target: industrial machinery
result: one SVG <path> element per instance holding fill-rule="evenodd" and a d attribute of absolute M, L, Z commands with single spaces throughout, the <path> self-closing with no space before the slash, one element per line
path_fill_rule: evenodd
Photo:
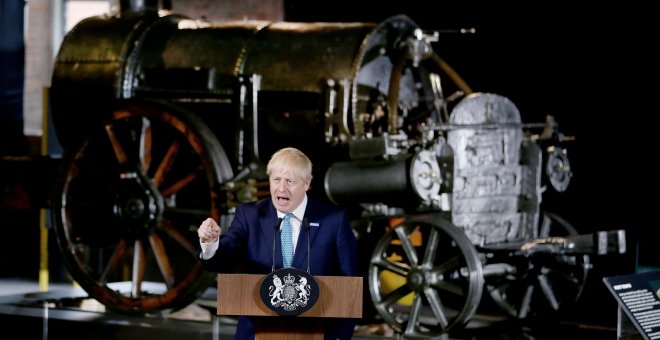
<path fill-rule="evenodd" d="M 395 16 L 378 23 L 310 23 L 243 21 L 217 23 L 191 19 L 164 11 L 143 10 L 92 17 L 81 21 L 64 39 L 55 62 L 50 95 L 53 123 L 64 153 L 53 202 L 56 237 L 68 272 L 90 295 L 114 311 L 125 313 L 152 313 L 179 309 L 193 302 L 216 277 L 203 269 L 196 257 L 198 225 L 209 215 L 228 227 L 237 204 L 269 195 L 265 165 L 273 151 L 292 145 L 309 155 L 315 167 L 312 191 L 349 210 L 363 259 L 370 309 L 397 332 L 408 337 L 431 337 L 464 327 L 475 314 L 483 296 L 489 296 L 503 311 L 520 318 L 545 310 L 556 310 L 579 297 L 591 266 L 589 255 L 626 251 L 623 230 L 581 235 L 561 217 L 541 209 L 543 190 L 565 191 L 572 176 L 566 149 L 567 140 L 551 117 L 541 123 L 524 123 L 516 105 L 499 94 L 475 92 L 433 49 L 439 33 L 425 31 L 407 16 Z"/>

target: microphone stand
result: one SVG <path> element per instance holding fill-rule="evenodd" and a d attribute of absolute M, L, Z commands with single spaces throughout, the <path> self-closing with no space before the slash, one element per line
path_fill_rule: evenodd
<path fill-rule="evenodd" d="M 308 254 L 307 273 L 311 275 L 310 265 L 311 257 L 311 249 L 310 245 L 311 241 L 310 242 L 311 231 L 311 227 L 307 219 L 308 218 L 303 218 L 302 222 L 307 232 L 307 246 Z"/>
<path fill-rule="evenodd" d="M 280 226 L 283 221 L 283 218 L 278 218 L 278 222 L 274 225 L 275 232 L 273 240 L 272 253 L 272 267 L 271 272 L 275 272 L 275 253 L 276 243 L 275 243 L 278 238 L 278 229 L 281 232 Z"/>

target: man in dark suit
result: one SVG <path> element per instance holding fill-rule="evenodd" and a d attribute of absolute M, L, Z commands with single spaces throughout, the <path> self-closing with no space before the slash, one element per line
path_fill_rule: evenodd
<path fill-rule="evenodd" d="M 291 266 L 303 270 L 309 267 L 311 275 L 337 276 L 359 276 L 357 243 L 349 222 L 346 211 L 307 194 L 312 178 L 312 163 L 305 154 L 294 148 L 285 148 L 276 152 L 271 158 L 267 166 L 271 196 L 256 202 L 245 203 L 238 206 L 233 220 L 228 230 L 221 235 L 221 229 L 215 220 L 208 218 L 198 228 L 201 249 L 200 258 L 205 267 L 210 271 L 222 272 L 232 270 L 238 262 L 243 272 L 253 274 L 266 274 L 283 267 L 282 249 L 278 229 L 286 213 L 292 213 L 291 223 L 293 228 L 292 237 L 294 248 L 294 254 Z M 324 323 L 324 339 L 351 339 L 355 326 L 355 320 L 341 319 L 333 322 L 329 320 Z M 253 339 L 255 335 L 254 319 L 240 316 L 235 339 Z"/>

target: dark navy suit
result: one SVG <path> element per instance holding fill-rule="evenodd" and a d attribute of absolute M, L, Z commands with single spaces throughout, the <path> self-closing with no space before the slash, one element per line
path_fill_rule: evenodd
<path fill-rule="evenodd" d="M 274 260 L 276 270 L 283 266 L 278 230 L 279 222 L 276 211 L 270 197 L 256 202 L 242 204 L 237 207 L 235 216 L 228 231 L 221 233 L 218 251 L 211 259 L 201 261 L 207 270 L 218 272 L 238 271 L 251 274 L 267 274 L 271 272 Z M 308 200 L 292 264 L 296 268 L 307 271 L 309 258 L 310 275 L 337 276 L 359 276 L 357 243 L 345 211 L 308 194 Z M 354 332 L 355 321 L 350 319 L 325 319 L 325 339 L 349 339 Z M 237 328 L 236 339 L 253 339 L 255 334 L 254 325 L 249 317 L 240 317 Z M 311 259 L 308 255 L 308 236 L 310 241 Z"/>

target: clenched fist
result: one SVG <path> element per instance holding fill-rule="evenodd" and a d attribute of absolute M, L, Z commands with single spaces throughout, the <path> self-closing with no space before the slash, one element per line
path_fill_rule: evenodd
<path fill-rule="evenodd" d="M 221 231 L 220 227 L 215 220 L 211 218 L 207 218 L 206 220 L 202 222 L 202 223 L 198 229 L 198 235 L 202 243 L 211 243 L 217 241 L 220 235 Z"/>

